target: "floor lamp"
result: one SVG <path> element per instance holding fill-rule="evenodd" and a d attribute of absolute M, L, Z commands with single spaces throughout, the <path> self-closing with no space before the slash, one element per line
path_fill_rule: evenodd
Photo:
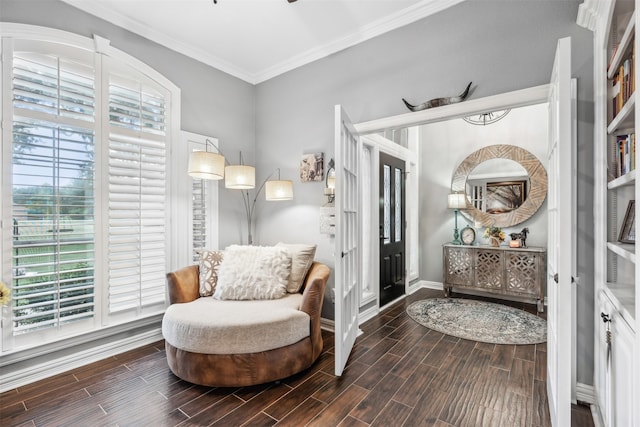
<path fill-rule="evenodd" d="M 454 209 L 454 214 L 455 226 L 453 234 L 454 240 L 450 243 L 456 245 L 461 245 L 462 243 L 459 237 L 459 233 L 457 221 L 459 209 L 466 209 L 466 198 L 465 194 L 459 193 L 452 193 L 448 195 L 448 209 Z"/>

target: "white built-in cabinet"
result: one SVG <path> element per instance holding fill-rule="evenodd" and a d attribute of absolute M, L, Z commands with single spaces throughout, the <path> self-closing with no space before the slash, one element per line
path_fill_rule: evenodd
<path fill-rule="evenodd" d="M 621 233 L 627 216 L 638 217 L 638 204 L 630 205 L 640 194 L 640 186 L 637 182 L 634 157 L 636 123 L 639 123 L 640 112 L 636 105 L 635 83 L 639 74 L 635 66 L 636 42 L 638 38 L 638 7 L 640 0 L 584 0 L 578 15 L 578 23 L 594 32 L 594 94 L 595 100 L 594 133 L 594 221 L 594 294 L 595 298 L 594 327 L 594 380 L 596 412 L 604 426 L 617 427 L 640 426 L 640 341 L 638 332 L 640 289 L 638 285 L 640 269 L 636 261 L 635 222 L 631 233 Z"/>

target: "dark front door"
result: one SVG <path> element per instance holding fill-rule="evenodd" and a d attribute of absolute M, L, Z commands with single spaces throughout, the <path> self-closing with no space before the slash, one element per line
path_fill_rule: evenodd
<path fill-rule="evenodd" d="M 387 154 L 380 153 L 380 192 L 379 196 L 380 204 L 379 214 L 380 246 L 380 307 L 404 294 L 406 277 L 405 270 L 405 183 L 404 162 Z"/>

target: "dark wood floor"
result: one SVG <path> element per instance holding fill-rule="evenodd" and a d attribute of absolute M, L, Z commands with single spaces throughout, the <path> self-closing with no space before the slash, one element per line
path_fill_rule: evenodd
<path fill-rule="evenodd" d="M 365 333 L 358 338 L 348 365 L 342 377 L 334 377 L 333 334 L 325 333 L 325 350 L 315 365 L 305 372 L 274 384 L 232 389 L 201 387 L 180 380 L 171 373 L 166 363 L 163 342 L 152 344 L 0 395 L 0 426 L 194 426 L 218 425 L 225 426 L 414 426 L 549 426 L 545 378 L 546 344 L 524 346 L 487 344 L 464 340 L 442 334 L 417 324 L 406 315 L 405 307 L 415 300 L 441 296 L 441 292 L 423 289 L 397 303 L 361 327 Z M 573 426 L 593 426 L 587 407 L 574 407 Z M 508 303 L 534 312 L 536 306 Z"/>

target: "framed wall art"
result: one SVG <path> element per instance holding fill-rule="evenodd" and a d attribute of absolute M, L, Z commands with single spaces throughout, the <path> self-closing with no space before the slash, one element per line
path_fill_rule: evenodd
<path fill-rule="evenodd" d="M 486 212 L 493 214 L 507 213 L 520 207 L 525 200 L 527 180 L 517 180 L 515 181 L 487 182 L 486 187 Z"/>
<path fill-rule="evenodd" d="M 314 154 L 304 154 L 301 159 L 300 164 L 300 178 L 301 182 L 315 182 L 324 180 L 324 153 L 316 153 Z"/>
<path fill-rule="evenodd" d="M 635 243 L 635 200 L 630 200 L 628 204 L 620 232 L 619 234 L 618 241 L 622 243 Z"/>

